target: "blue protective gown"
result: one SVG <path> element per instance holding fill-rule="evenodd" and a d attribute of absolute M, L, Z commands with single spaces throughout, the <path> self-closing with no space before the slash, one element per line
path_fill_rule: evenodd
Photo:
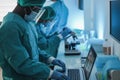
<path fill-rule="evenodd" d="M 0 65 L 3 71 L 3 79 L 6 80 L 47 80 L 48 77 L 50 73 L 50 70 L 46 63 L 47 63 L 47 61 L 50 56 L 45 53 L 45 52 L 40 50 L 37 45 L 37 35 L 34 28 L 29 26 L 28 24 L 24 19 L 17 15 L 13 13 L 9 13 L 4 17 L 0 30 Z"/>
<path fill-rule="evenodd" d="M 56 22 L 52 29 L 50 33 L 51 35 L 55 33 L 55 32 L 59 32 L 60 31 L 66 26 L 69 12 L 68 13 L 68 8 L 66 6 L 63 1 L 59 0 L 57 1 L 51 5 L 50 5 L 54 10 L 56 14 L 56 19 L 55 17 Z"/>
<path fill-rule="evenodd" d="M 41 28 L 43 28 L 39 25 L 36 25 L 37 30 L 38 34 L 38 45 L 42 51 L 43 50 L 44 50 L 51 55 L 55 57 L 57 57 L 58 49 L 61 39 L 56 35 L 53 35 L 49 37 L 46 37 L 44 33 L 43 33 Z"/>

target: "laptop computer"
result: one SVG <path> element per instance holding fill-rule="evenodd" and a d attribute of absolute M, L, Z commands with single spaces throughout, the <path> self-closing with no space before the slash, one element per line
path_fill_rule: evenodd
<path fill-rule="evenodd" d="M 88 54 L 85 62 L 84 67 L 82 67 L 79 69 L 69 69 L 67 70 L 67 74 L 70 79 L 71 80 L 89 80 L 90 75 L 92 71 L 94 63 L 96 59 L 97 54 L 96 53 L 93 47 L 91 46 Z"/>

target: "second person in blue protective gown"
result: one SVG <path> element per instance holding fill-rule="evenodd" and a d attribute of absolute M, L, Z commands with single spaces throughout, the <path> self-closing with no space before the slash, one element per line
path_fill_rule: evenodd
<path fill-rule="evenodd" d="M 45 6 L 47 7 L 42 7 L 46 10 L 45 11 L 41 17 L 38 23 L 35 23 L 30 21 L 29 24 L 35 28 L 35 26 L 38 34 L 38 45 L 40 49 L 45 51 L 49 54 L 55 57 L 57 57 L 58 49 L 61 39 L 59 36 L 60 35 L 55 34 L 51 36 L 47 37 L 49 36 L 47 36 L 48 30 L 44 30 L 50 26 L 52 25 L 48 23 L 52 23 L 52 21 L 55 17 L 56 15 L 54 11 L 50 6 Z"/>
<path fill-rule="evenodd" d="M 59 32 L 65 27 L 66 27 L 68 17 L 69 13 L 68 9 L 63 0 L 50 0 L 54 2 L 54 3 L 50 5 L 54 10 L 56 14 L 56 15 L 55 19 L 54 19 L 56 23 L 55 24 L 49 34 L 51 35 L 55 33 L 55 32 Z"/>

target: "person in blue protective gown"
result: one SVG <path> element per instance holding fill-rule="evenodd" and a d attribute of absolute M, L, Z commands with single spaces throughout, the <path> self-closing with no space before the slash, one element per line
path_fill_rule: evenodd
<path fill-rule="evenodd" d="M 62 39 L 62 35 L 60 34 L 56 34 L 49 36 L 47 36 L 47 32 L 48 33 L 50 29 L 46 30 L 46 28 L 50 28 L 50 25 L 51 27 L 54 23 L 54 19 L 56 16 L 56 15 L 52 7 L 48 6 L 42 8 L 46 10 L 45 11 L 39 20 L 38 23 L 34 25 L 34 23 L 30 25 L 35 26 L 36 26 L 36 27 L 38 34 L 38 45 L 40 48 L 40 49 L 44 50 L 51 55 L 55 57 L 57 57 L 58 49 L 60 42 Z M 67 28 L 67 30 L 73 32 L 71 30 Z M 69 33 L 68 33 L 65 35 L 69 35 Z"/>
<path fill-rule="evenodd" d="M 50 5 L 54 10 L 56 14 L 55 20 L 54 18 L 55 23 L 50 32 L 49 35 L 52 35 L 57 32 L 58 33 L 65 27 L 66 27 L 67 22 L 69 13 L 68 9 L 63 0 L 50 0 L 54 2 L 54 3 Z"/>
<path fill-rule="evenodd" d="M 50 79 L 61 80 L 69 80 L 69 78 L 64 74 L 60 72 L 53 70 L 51 70 L 48 66 L 48 64 L 51 64 L 56 65 L 61 67 L 64 72 L 66 68 L 64 62 L 63 62 L 60 60 L 56 59 L 53 57 L 49 55 L 44 51 L 43 51 L 39 48 L 38 47 L 38 37 L 36 33 L 37 33 L 35 28 L 30 25 L 26 19 L 33 20 L 39 20 L 37 19 L 33 19 L 36 18 L 38 15 L 40 10 L 41 9 L 37 7 L 42 7 L 45 1 L 43 0 L 17 0 L 18 3 L 13 12 L 9 12 L 4 18 L 2 23 L 0 27 L 0 67 L 2 68 L 2 72 L 3 80 L 46 80 Z"/>
<path fill-rule="evenodd" d="M 62 38 L 58 35 L 53 35 L 49 37 L 48 38 L 47 33 L 50 31 L 45 29 L 48 27 L 51 28 L 48 26 L 51 26 L 53 21 L 52 21 L 55 17 L 56 15 L 54 11 L 50 6 L 46 6 L 45 8 L 44 6 L 45 11 L 43 15 L 41 17 L 38 23 L 39 24 L 35 24 L 38 34 L 38 45 L 42 51 L 43 50 L 44 50 L 51 55 L 55 57 L 57 57 L 58 49 L 61 39 Z"/>

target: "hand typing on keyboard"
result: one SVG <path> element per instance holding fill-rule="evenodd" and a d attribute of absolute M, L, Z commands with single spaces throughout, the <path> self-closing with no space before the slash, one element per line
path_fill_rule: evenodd
<path fill-rule="evenodd" d="M 66 69 L 65 63 L 60 60 L 56 59 L 54 59 L 52 63 L 54 65 L 60 66 L 62 69 L 57 69 L 58 73 L 59 72 L 65 73 Z"/>
<path fill-rule="evenodd" d="M 53 71 L 53 73 L 51 77 L 51 79 L 60 80 L 70 80 L 66 75 L 57 71 Z"/>

